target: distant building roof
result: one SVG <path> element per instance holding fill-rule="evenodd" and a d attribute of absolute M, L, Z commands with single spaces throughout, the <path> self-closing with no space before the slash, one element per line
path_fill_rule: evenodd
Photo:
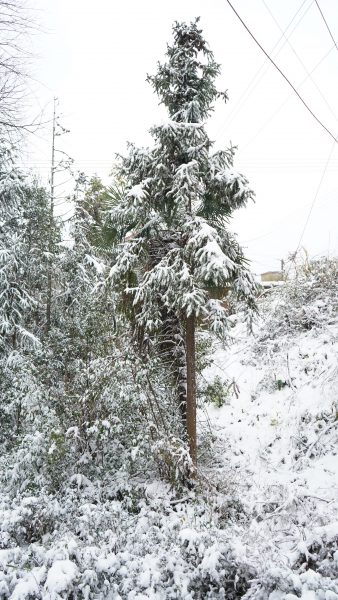
<path fill-rule="evenodd" d="M 261 274 L 261 281 L 264 282 L 272 282 L 283 281 L 284 279 L 284 273 L 281 271 L 268 271 Z"/>

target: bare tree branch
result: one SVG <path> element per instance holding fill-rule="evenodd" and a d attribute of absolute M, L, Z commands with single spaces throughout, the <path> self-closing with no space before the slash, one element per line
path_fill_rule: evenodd
<path fill-rule="evenodd" d="M 31 97 L 28 89 L 29 71 L 29 63 L 33 57 L 27 49 L 27 42 L 31 36 L 38 28 L 23 0 L 0 0 L 0 128 L 8 134 L 17 134 L 21 132 L 35 132 L 43 123 L 41 114 L 34 118 L 31 122 L 27 123 L 24 115 L 26 102 Z"/>

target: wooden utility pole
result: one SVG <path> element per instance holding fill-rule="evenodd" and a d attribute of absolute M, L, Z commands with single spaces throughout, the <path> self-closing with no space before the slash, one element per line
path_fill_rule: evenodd
<path fill-rule="evenodd" d="M 46 314 L 46 331 L 50 331 L 51 319 L 52 287 L 52 263 L 53 241 L 54 208 L 55 184 L 55 144 L 56 122 L 56 108 L 57 98 L 54 97 L 53 117 L 52 134 L 51 172 L 50 173 L 50 214 L 49 227 L 48 262 L 49 260 L 47 279 L 47 291 Z"/>
<path fill-rule="evenodd" d="M 190 455 L 194 466 L 196 467 L 197 463 L 197 443 L 196 420 L 196 375 L 195 352 L 195 315 L 193 314 L 186 318 L 186 357 L 187 379 L 186 402 L 186 415 L 187 433 Z"/>

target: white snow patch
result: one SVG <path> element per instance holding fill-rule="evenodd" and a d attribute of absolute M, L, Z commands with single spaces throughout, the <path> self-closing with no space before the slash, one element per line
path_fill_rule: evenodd
<path fill-rule="evenodd" d="M 45 587 L 46 589 L 52 596 L 61 592 L 68 590 L 69 588 L 76 578 L 78 574 L 78 569 L 75 563 L 69 560 L 56 560 L 48 572 Z"/>

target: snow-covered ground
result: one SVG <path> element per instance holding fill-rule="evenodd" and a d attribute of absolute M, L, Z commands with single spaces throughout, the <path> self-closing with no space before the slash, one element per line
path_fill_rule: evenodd
<path fill-rule="evenodd" d="M 283 311 L 276 312 L 273 299 L 261 303 L 261 316 L 253 335 L 249 338 L 240 322 L 232 328 L 234 343 L 226 349 L 217 344 L 212 363 L 203 373 L 210 384 L 219 376 L 228 391 L 225 404 L 220 409 L 210 403 L 200 409 L 200 463 L 195 489 L 175 488 L 157 479 L 148 480 L 138 472 L 132 480 L 129 474 L 121 472 L 105 480 L 92 481 L 81 475 L 72 477 L 67 488 L 55 494 L 42 487 L 12 497 L 4 486 L 0 491 L 0 599 L 21 600 L 91 599 L 96 600 L 237 600 L 338 600 L 338 413 L 337 406 L 338 366 L 338 326 L 336 313 L 324 305 L 320 309 L 318 325 L 300 326 L 298 317 L 285 324 Z M 313 320 L 313 305 L 307 315 Z"/>
<path fill-rule="evenodd" d="M 211 426 L 226 448 L 222 457 L 223 466 L 219 467 L 234 485 L 249 521 L 238 534 L 238 551 L 248 553 L 264 579 L 269 573 L 284 580 L 288 573 L 298 573 L 299 579 L 283 586 L 277 585 L 277 591 L 262 597 L 270 600 L 289 599 L 299 597 L 308 600 L 338 598 L 338 585 L 336 579 L 335 592 L 326 590 L 326 585 L 332 585 L 311 570 L 317 569 L 323 559 L 321 553 L 326 555 L 325 567 L 319 570 L 325 576 L 325 569 L 332 560 L 333 578 L 338 576 L 338 554 L 337 550 L 338 530 L 338 417 L 338 328 L 335 322 L 324 327 L 296 333 L 270 336 L 263 314 L 253 336 L 249 339 L 240 326 L 234 329 L 235 344 L 225 350 L 219 345 L 215 352 L 213 365 L 206 370 L 205 376 L 210 382 L 218 375 L 227 387 L 233 380 L 237 393 L 229 394 L 229 402 L 220 408 L 209 406 L 208 410 Z"/>

